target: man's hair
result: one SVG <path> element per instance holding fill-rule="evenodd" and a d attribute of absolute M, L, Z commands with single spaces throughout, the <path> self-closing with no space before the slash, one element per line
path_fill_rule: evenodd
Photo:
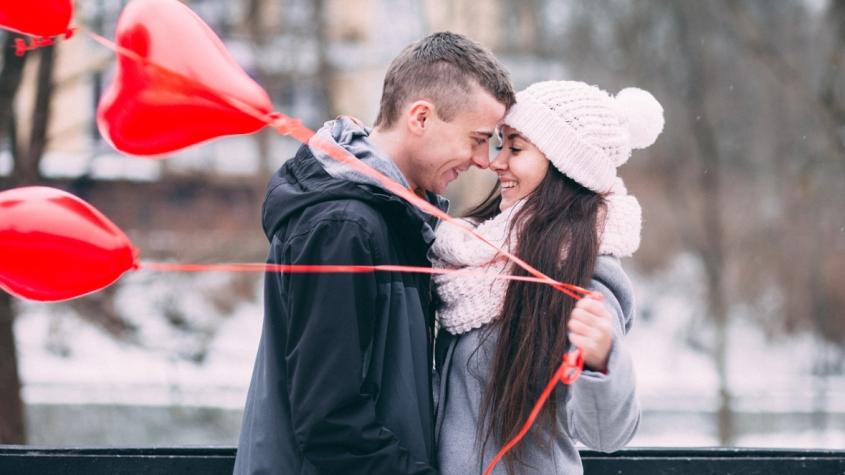
<path fill-rule="evenodd" d="M 385 77 L 379 112 L 374 125 L 390 129 L 398 119 L 402 107 L 411 100 L 424 99 L 430 100 L 435 106 L 439 117 L 445 121 L 453 119 L 457 112 L 466 106 L 473 87 L 477 84 L 507 108 L 515 104 L 515 95 L 508 73 L 489 51 L 463 35 L 450 32 L 439 32 L 430 35 L 410 45 L 392 61 Z"/>

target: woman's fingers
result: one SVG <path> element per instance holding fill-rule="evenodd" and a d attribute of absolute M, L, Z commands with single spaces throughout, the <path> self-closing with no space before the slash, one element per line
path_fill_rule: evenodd
<path fill-rule="evenodd" d="M 586 297 L 579 300 L 576 304 L 575 309 L 579 309 L 591 314 L 598 316 L 607 315 L 608 313 L 606 308 L 603 302 L 590 297 Z"/>
<path fill-rule="evenodd" d="M 570 325 L 576 324 L 582 324 L 586 326 L 596 328 L 606 332 L 612 332 L 612 326 L 609 313 L 603 309 L 598 312 L 588 311 L 581 308 L 575 308 L 572 312 L 569 319 Z"/>
<path fill-rule="evenodd" d="M 599 325 L 595 324 L 595 317 L 587 315 L 577 315 L 574 311 L 568 323 L 568 330 L 572 333 L 588 337 L 599 337 L 602 331 Z"/>
<path fill-rule="evenodd" d="M 606 366 L 607 361 L 612 344 L 613 331 L 610 313 L 601 301 L 586 296 L 578 302 L 570 315 L 568 326 L 570 342 L 575 346 L 581 348 L 584 353 L 585 364 L 593 369 L 604 370 Z"/>

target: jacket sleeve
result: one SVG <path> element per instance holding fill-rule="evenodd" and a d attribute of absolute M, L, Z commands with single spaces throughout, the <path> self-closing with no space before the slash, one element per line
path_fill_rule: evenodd
<path fill-rule="evenodd" d="M 567 426 L 570 435 L 591 449 L 607 452 L 615 451 L 625 446 L 637 432 L 640 420 L 640 409 L 635 390 L 635 376 L 632 359 L 624 343 L 624 337 L 630 326 L 633 312 L 632 293 L 631 285 L 618 263 L 612 262 L 609 268 L 618 267 L 608 279 L 600 274 L 595 276 L 590 288 L 604 294 L 604 301 L 613 317 L 614 327 L 613 343 L 609 357 L 607 374 L 584 370 L 579 379 L 574 382 L 569 392 L 569 399 L 565 406 Z"/>
<path fill-rule="evenodd" d="M 378 388 L 364 382 L 366 354 L 373 337 L 377 300 L 376 276 L 371 273 L 348 274 L 327 273 L 323 274 L 287 274 L 282 281 L 287 288 L 289 318 L 285 359 L 291 414 L 296 440 L 306 459 L 321 473 L 368 474 L 372 473 L 425 474 L 437 473 L 426 462 L 414 459 L 394 434 L 379 422 L 376 415 L 375 400 Z M 372 242 L 362 224 L 349 220 L 331 220 L 319 223 L 309 233 L 290 239 L 287 253 L 290 264 L 349 264 L 370 265 L 374 263 Z"/>

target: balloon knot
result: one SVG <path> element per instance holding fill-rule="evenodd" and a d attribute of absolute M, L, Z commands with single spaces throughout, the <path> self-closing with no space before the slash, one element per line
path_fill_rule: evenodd
<path fill-rule="evenodd" d="M 27 46 L 25 41 L 20 38 L 16 38 L 15 41 L 16 55 L 19 56 L 23 56 L 27 50 Z"/>
<path fill-rule="evenodd" d="M 280 113 L 276 112 L 272 112 L 268 115 L 271 120 L 270 125 L 277 130 L 277 132 L 283 135 L 289 135 L 294 132 L 297 128 L 301 128 L 302 124 L 300 120 L 291 118 Z"/>
<path fill-rule="evenodd" d="M 18 38 L 15 40 L 16 56 L 23 56 L 27 51 L 31 51 L 43 47 L 56 44 L 54 38 L 42 37 L 32 37 L 28 45 L 24 39 Z"/>
<path fill-rule="evenodd" d="M 15 41 L 15 52 L 17 56 L 23 56 L 28 51 L 34 50 L 42 47 L 56 44 L 56 40 L 54 38 L 46 37 L 32 37 L 28 44 L 24 39 L 18 37 Z M 72 38 L 78 29 L 77 27 L 68 27 L 62 35 L 66 40 Z"/>
<path fill-rule="evenodd" d="M 130 270 L 135 271 L 140 269 L 141 267 L 140 256 L 140 250 L 137 248 L 132 247 L 132 259 L 133 261 Z"/>

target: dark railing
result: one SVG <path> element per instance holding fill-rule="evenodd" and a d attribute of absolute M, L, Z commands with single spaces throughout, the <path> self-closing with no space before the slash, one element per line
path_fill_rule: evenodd
<path fill-rule="evenodd" d="M 805 475 L 845 475 L 845 450 L 821 450 L 704 448 L 676 449 L 655 448 L 651 449 L 627 449 L 611 454 L 607 454 L 585 450 L 581 451 L 586 475 L 726 475 L 772 475 L 776 474 Z M 29 474 L 62 475 L 114 475 L 201 474 L 205 475 L 230 474 L 234 463 L 235 448 L 46 448 L 26 446 L 0 446 L 0 474 L 7 475 Z"/>

